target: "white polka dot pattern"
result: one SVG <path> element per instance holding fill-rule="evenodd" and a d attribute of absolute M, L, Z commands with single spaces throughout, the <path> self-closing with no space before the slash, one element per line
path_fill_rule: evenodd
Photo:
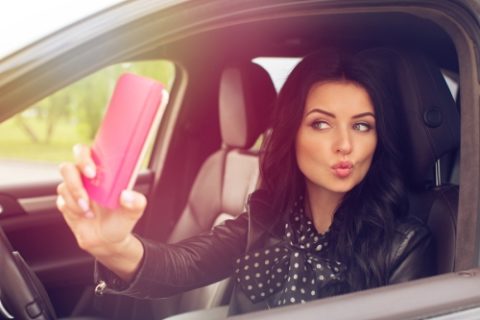
<path fill-rule="evenodd" d="M 332 261 L 327 258 L 329 237 L 331 238 L 330 231 L 320 235 L 314 227 L 312 221 L 305 216 L 303 208 L 296 203 L 289 223 L 285 223 L 285 237 L 278 245 L 248 253 L 237 261 L 237 266 L 235 272 L 235 277 L 238 284 L 249 299 L 254 303 L 268 299 L 270 303 L 276 306 L 299 303 L 304 303 L 322 296 L 322 288 L 335 282 L 340 282 L 344 281 L 345 266 L 341 263 Z"/>

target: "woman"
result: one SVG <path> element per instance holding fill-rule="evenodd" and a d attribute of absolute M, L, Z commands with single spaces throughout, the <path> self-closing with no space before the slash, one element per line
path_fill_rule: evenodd
<path fill-rule="evenodd" d="M 171 245 L 152 242 L 132 234 L 132 229 L 145 208 L 146 199 L 139 193 L 124 191 L 120 200 L 122 207 L 113 213 L 90 201 L 82 186 L 80 175 L 95 177 L 95 168 L 86 147 L 75 148 L 77 164 L 62 164 L 61 171 L 64 181 L 58 188 L 58 207 L 75 235 L 80 247 L 92 254 L 97 260 L 98 290 L 144 298 L 164 297 L 219 280 L 233 274 L 236 283 L 229 310 L 231 314 L 308 301 L 314 299 L 417 278 L 435 274 L 431 235 L 426 227 L 416 220 L 405 216 L 407 204 L 402 178 L 403 171 L 399 137 L 399 121 L 395 114 L 397 98 L 390 80 L 388 51 L 377 49 L 350 55 L 328 50 L 307 56 L 292 72 L 281 91 L 272 120 L 272 131 L 264 146 L 261 161 L 262 188 L 250 197 L 247 212 L 207 233 Z"/>

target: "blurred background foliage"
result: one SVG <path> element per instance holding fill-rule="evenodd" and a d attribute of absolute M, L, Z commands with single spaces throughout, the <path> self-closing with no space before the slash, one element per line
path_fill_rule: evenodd
<path fill-rule="evenodd" d="M 122 73 L 129 72 L 155 79 L 163 83 L 169 92 L 174 81 L 175 65 L 169 61 L 161 60 L 126 63 L 111 66 L 92 74 L 36 103 L 23 112 L 0 124 L 0 159 L 32 160 L 58 163 L 62 161 L 72 160 L 71 147 L 77 143 L 90 144 L 93 139 L 100 124 L 117 79 Z"/>

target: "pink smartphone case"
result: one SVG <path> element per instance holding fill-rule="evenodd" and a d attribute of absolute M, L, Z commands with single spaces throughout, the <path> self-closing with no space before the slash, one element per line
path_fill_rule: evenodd
<path fill-rule="evenodd" d="M 162 84 L 151 79 L 128 73 L 122 75 L 118 80 L 103 120 L 94 140 L 91 150 L 91 155 L 96 165 L 96 177 L 92 179 L 82 176 L 83 183 L 91 199 L 103 206 L 112 209 L 119 207 L 119 197 L 123 190 L 133 188 L 142 158 L 148 145 L 147 141 L 159 122 L 164 112 L 168 95 Z"/>

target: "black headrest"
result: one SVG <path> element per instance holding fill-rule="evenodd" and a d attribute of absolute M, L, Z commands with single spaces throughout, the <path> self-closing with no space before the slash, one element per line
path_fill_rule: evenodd
<path fill-rule="evenodd" d="M 422 186 L 430 173 L 436 160 L 442 156 L 455 150 L 459 147 L 460 139 L 460 116 L 455 102 L 444 78 L 438 66 L 421 53 L 411 51 L 395 49 L 393 62 L 397 79 L 397 84 L 400 91 L 402 112 L 406 123 L 404 128 L 407 140 L 407 162 L 410 182 L 415 186 Z"/>
<path fill-rule="evenodd" d="M 252 62 L 226 68 L 221 77 L 219 97 L 219 103 L 220 123 L 222 138 L 224 143 L 229 146 L 239 148 L 250 148 L 254 143 L 260 134 L 266 130 L 271 109 L 276 97 L 276 92 L 272 81 L 266 70 Z"/>

